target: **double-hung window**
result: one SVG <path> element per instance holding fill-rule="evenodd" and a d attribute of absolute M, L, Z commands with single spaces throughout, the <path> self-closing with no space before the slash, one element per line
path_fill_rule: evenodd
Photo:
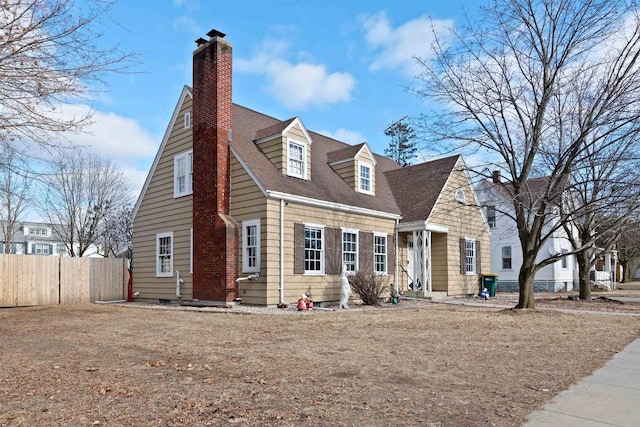
<path fill-rule="evenodd" d="M 173 277 L 173 232 L 157 233 L 156 236 L 156 277 Z"/>
<path fill-rule="evenodd" d="M 495 228 L 496 226 L 496 213 L 495 206 L 486 206 L 485 209 L 487 222 L 490 228 Z"/>
<path fill-rule="evenodd" d="M 305 146 L 301 144 L 294 142 L 289 141 L 288 146 L 288 175 L 300 178 L 306 178 L 306 163 Z"/>
<path fill-rule="evenodd" d="M 562 249 L 561 251 L 563 255 L 561 259 L 561 268 L 564 269 L 568 269 L 568 255 L 565 254 L 569 252 L 568 251 L 567 249 Z"/>
<path fill-rule="evenodd" d="M 242 260 L 243 272 L 260 272 L 260 219 L 256 220 L 251 220 L 243 221 L 242 230 L 243 237 L 242 244 Z"/>
<path fill-rule="evenodd" d="M 507 270 L 513 269 L 512 268 L 512 250 L 511 246 L 503 246 L 502 249 L 502 269 Z"/>
<path fill-rule="evenodd" d="M 193 151 L 191 150 L 184 153 L 182 153 L 174 157 L 174 198 L 192 194 L 193 168 Z"/>
<path fill-rule="evenodd" d="M 387 274 L 387 235 L 380 233 L 374 233 L 374 273 L 380 275 Z"/>
<path fill-rule="evenodd" d="M 370 164 L 362 163 L 358 163 L 358 188 L 359 192 L 368 193 L 373 193 L 372 184 L 372 167 Z"/>
<path fill-rule="evenodd" d="M 343 257 L 342 261 L 346 268 L 347 273 L 355 273 L 358 269 L 358 230 L 344 229 L 342 231 L 342 253 Z"/>
<path fill-rule="evenodd" d="M 471 239 L 465 239 L 465 270 L 466 274 L 476 274 L 476 241 Z"/>
<path fill-rule="evenodd" d="M 324 274 L 324 227 L 320 226 L 305 225 L 305 240 L 304 244 L 305 254 L 304 253 L 305 274 Z"/>

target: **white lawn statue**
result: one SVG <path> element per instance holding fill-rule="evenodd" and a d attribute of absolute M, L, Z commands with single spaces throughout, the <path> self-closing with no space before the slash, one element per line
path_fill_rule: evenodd
<path fill-rule="evenodd" d="M 344 263 L 342 267 L 341 280 L 341 297 L 339 309 L 350 309 L 347 303 L 349 299 L 351 292 L 351 287 L 348 280 L 347 275 L 347 267 Z"/>

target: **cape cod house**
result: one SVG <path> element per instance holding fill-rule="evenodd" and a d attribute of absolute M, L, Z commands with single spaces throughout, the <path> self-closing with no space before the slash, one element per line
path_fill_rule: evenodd
<path fill-rule="evenodd" d="M 134 293 L 138 299 L 224 304 L 241 299 L 242 303 L 268 305 L 295 302 L 303 292 L 310 292 L 316 303 L 337 302 L 340 298 L 340 274 L 343 263 L 350 272 L 361 271 L 384 276 L 393 287 L 459 295 L 477 293 L 480 273 L 489 269 L 489 231 L 460 157 L 456 156 L 402 168 L 389 158 L 374 154 L 367 143 L 350 145 L 308 130 L 299 116 L 282 121 L 231 102 L 232 47 L 222 34 L 212 29 L 209 40 L 199 39 L 193 55 L 193 87 L 184 87 L 134 210 Z"/>

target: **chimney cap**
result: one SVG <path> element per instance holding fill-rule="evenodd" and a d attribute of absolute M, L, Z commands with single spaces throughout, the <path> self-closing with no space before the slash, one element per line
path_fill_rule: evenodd
<path fill-rule="evenodd" d="M 213 29 L 207 33 L 207 37 L 208 36 L 212 38 L 217 37 L 223 38 L 227 35 L 215 29 Z"/>
<path fill-rule="evenodd" d="M 194 41 L 197 43 L 198 47 L 199 46 L 207 42 L 204 38 L 201 37 Z"/>

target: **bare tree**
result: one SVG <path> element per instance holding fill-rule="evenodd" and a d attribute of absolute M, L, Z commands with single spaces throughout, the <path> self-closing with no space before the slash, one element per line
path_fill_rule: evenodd
<path fill-rule="evenodd" d="M 72 99 L 87 95 L 92 89 L 92 84 L 100 82 L 106 73 L 123 70 L 131 64 L 132 54 L 121 52 L 116 46 L 100 47 L 101 34 L 95 31 L 100 19 L 106 13 L 113 2 L 106 0 L 91 0 L 79 6 L 72 0 L 2 0 L 0 4 L 0 93 L 0 141 L 21 137 L 28 141 L 34 141 L 43 146 L 53 145 L 51 134 L 69 131 L 79 131 L 90 120 L 90 113 L 78 116 L 64 116 L 60 111 L 60 106 Z"/>
<path fill-rule="evenodd" d="M 562 256 L 554 255 L 536 261 L 541 248 L 562 226 L 567 217 L 554 220 L 562 196 L 571 182 L 572 166 L 583 156 L 586 146 L 597 151 L 619 139 L 607 139 L 610 134 L 634 134 L 640 125 L 640 84 L 639 60 L 640 36 L 635 3 L 624 0 L 495 0 L 481 10 L 480 19 L 474 22 L 468 19 L 468 27 L 460 31 L 452 30 L 452 37 L 445 41 L 438 39 L 434 46 L 436 55 L 433 61 L 423 61 L 422 87 L 416 89 L 417 94 L 433 101 L 443 109 L 424 115 L 425 130 L 433 145 L 446 144 L 449 149 L 466 149 L 478 151 L 499 166 L 511 180 L 513 215 L 522 251 L 523 262 L 519 274 L 519 308 L 534 308 L 533 285 L 535 273 L 541 268 L 558 260 Z M 528 185 L 531 179 L 541 177 L 543 186 L 532 192 Z"/>
<path fill-rule="evenodd" d="M 623 268 L 624 282 L 626 283 L 633 280 L 631 268 L 638 265 L 637 264 L 640 259 L 640 223 L 637 217 L 633 219 L 634 226 L 629 228 L 627 232 L 621 234 L 616 244 L 616 248 L 618 251 L 618 258 Z"/>
<path fill-rule="evenodd" d="M 31 183 L 27 166 L 21 159 L 10 145 L 0 146 L 0 219 L 5 242 L 4 247 L 4 253 L 11 253 L 12 240 L 24 213 L 31 203 Z"/>
<path fill-rule="evenodd" d="M 118 209 L 114 209 L 107 213 L 101 225 L 98 240 L 99 253 L 105 257 L 113 257 L 117 256 L 123 252 L 131 252 L 133 240 L 133 209 L 128 205 Z"/>
<path fill-rule="evenodd" d="M 68 253 L 72 256 L 84 256 L 91 247 L 97 247 L 104 222 L 114 212 L 130 203 L 130 191 L 123 174 L 112 161 L 99 157 L 95 153 L 80 149 L 59 154 L 52 162 L 53 167 L 50 174 L 42 178 L 46 188 L 40 207 L 41 215 L 53 225 L 55 232 L 65 245 Z"/>

